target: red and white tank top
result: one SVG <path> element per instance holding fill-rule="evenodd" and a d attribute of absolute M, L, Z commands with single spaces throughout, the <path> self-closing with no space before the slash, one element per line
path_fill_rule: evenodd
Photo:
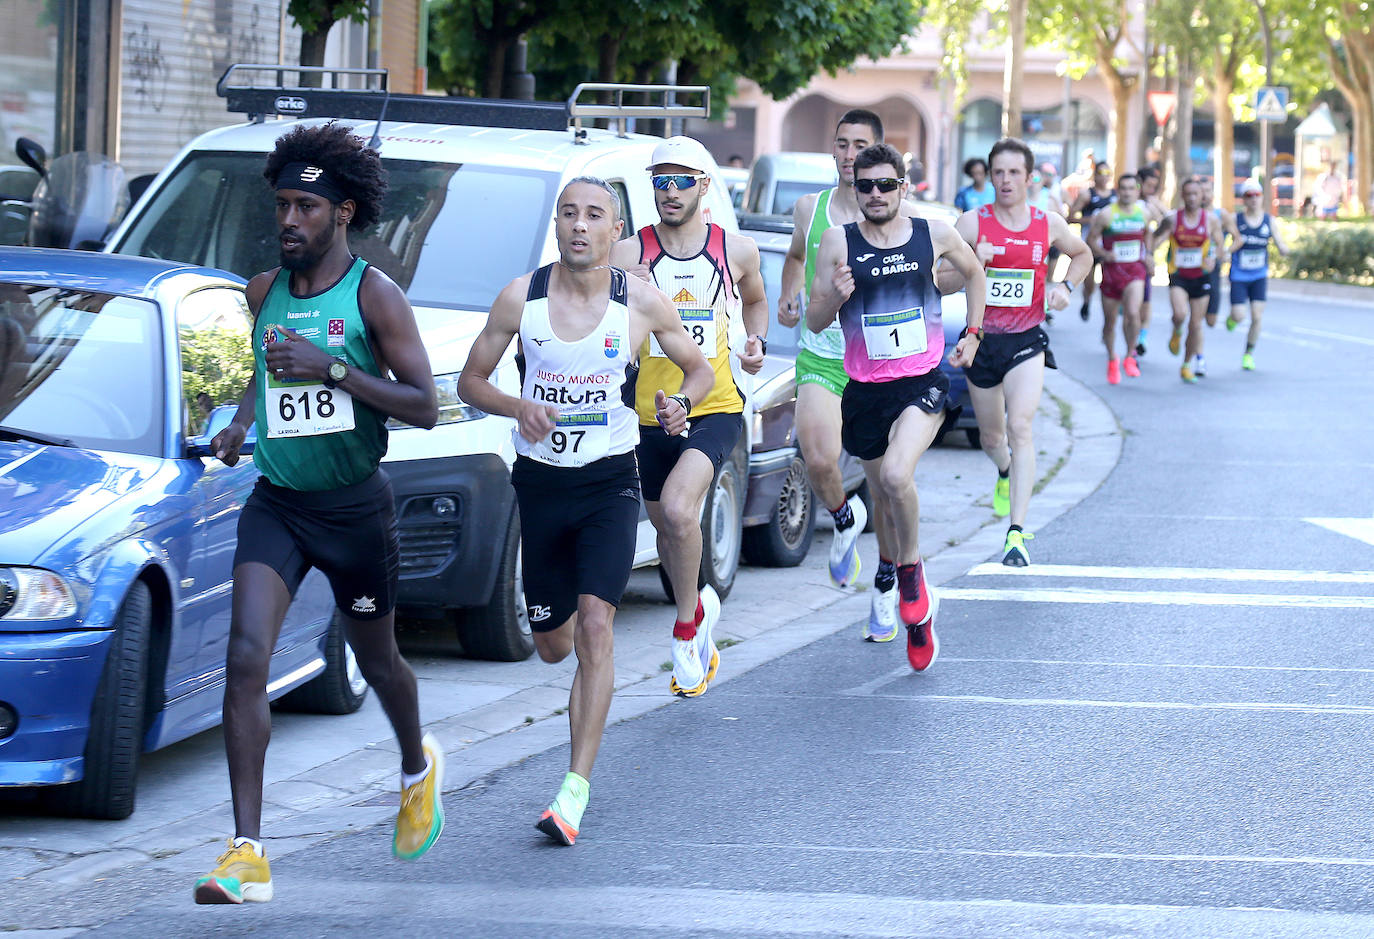
<path fill-rule="evenodd" d="M 1044 321 L 1047 260 L 1050 244 L 1048 216 L 1041 209 L 1029 206 L 1030 222 L 1024 230 L 1009 230 L 996 219 L 993 206 L 985 205 L 977 209 L 978 241 L 986 241 L 993 245 L 994 256 L 987 266 L 986 306 L 983 327 L 989 333 L 1018 333 L 1032 328 Z"/>
<path fill-rule="evenodd" d="M 1170 236 L 1170 273 L 1189 278 L 1198 278 L 1206 276 L 1202 264 L 1210 245 L 1207 211 L 1199 211 L 1197 224 L 1190 226 L 1185 224 L 1186 209 L 1178 209 L 1176 213 Z"/>

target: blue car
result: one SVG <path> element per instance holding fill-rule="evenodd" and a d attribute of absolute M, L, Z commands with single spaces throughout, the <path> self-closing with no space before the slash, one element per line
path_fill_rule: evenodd
<path fill-rule="evenodd" d="M 240 278 L 225 272 L 177 263 L 83 252 L 0 247 L 0 787 L 41 787 L 53 810 L 99 818 L 125 818 L 134 810 L 139 754 L 180 740 L 220 723 L 238 512 L 259 475 L 250 457 L 231 468 L 208 456 L 212 434 L 229 420 L 251 369 L 249 338 L 253 329 Z M 332 596 L 323 578 L 313 573 L 297 592 L 274 653 L 267 691 L 307 710 L 345 714 L 360 707 L 367 690 L 335 619 Z"/>

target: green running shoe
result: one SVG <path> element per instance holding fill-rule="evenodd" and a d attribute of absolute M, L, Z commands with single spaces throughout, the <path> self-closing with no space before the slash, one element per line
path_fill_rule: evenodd
<path fill-rule="evenodd" d="M 1016 567 L 1027 567 L 1029 563 L 1029 557 L 1025 545 L 1025 541 L 1035 538 L 1033 534 L 1015 530 L 1008 530 L 1004 548 L 1004 556 L 1002 562 L 1005 566 Z"/>
<path fill-rule="evenodd" d="M 1243 354 L 1241 365 L 1244 370 L 1255 370 L 1255 362 L 1252 353 L 1247 352 Z"/>
<path fill-rule="evenodd" d="M 1006 517 L 1010 512 L 1009 491 L 1009 477 L 1003 477 L 999 475 L 996 481 L 992 505 L 995 517 Z"/>

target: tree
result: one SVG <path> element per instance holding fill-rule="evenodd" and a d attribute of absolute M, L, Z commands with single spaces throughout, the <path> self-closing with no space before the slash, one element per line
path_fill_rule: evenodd
<path fill-rule="evenodd" d="M 1020 136 L 1022 123 L 1021 91 L 1027 18 L 1027 0 L 1008 0 L 1008 30 L 1009 34 L 1004 81 L 1002 130 L 1003 136 Z"/>
<path fill-rule="evenodd" d="M 1130 162 L 1126 136 L 1126 127 L 1132 97 L 1140 77 L 1124 54 L 1134 50 L 1136 63 L 1143 62 L 1144 52 L 1135 46 L 1131 33 L 1132 5 L 1123 0 L 1028 0 L 1027 40 L 1036 45 L 1046 45 L 1064 50 L 1069 55 L 1068 72 L 1077 79 L 1095 64 L 1111 94 L 1113 103 L 1110 125 L 1112 137 L 1111 163 L 1115 171 L 1122 172 Z"/>
<path fill-rule="evenodd" d="M 320 66 L 324 64 L 327 37 L 334 24 L 341 21 L 350 19 L 356 22 L 366 22 L 367 0 L 290 0 L 286 12 L 302 31 L 299 64 L 303 66 Z M 305 76 L 301 82 L 305 85 L 317 85 L 317 76 Z"/>

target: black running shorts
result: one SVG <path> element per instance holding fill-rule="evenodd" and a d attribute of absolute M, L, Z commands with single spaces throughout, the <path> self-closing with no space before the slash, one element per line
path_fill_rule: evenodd
<path fill-rule="evenodd" d="M 886 453 L 891 429 L 906 408 L 914 406 L 929 414 L 942 414 L 950 386 L 947 376 L 937 368 L 933 368 L 929 373 L 883 382 L 869 383 L 852 380 L 847 384 L 841 400 L 842 422 L 842 443 L 845 450 L 861 460 L 878 459 Z"/>
<path fill-rule="evenodd" d="M 396 601 L 399 565 L 399 542 L 392 490 L 387 476 L 379 470 L 366 480 L 348 487 L 317 491 L 300 491 L 274 485 L 261 476 L 239 515 L 234 567 L 254 561 L 269 566 L 279 574 L 293 596 L 309 569 L 318 568 L 330 582 L 337 606 L 346 615 L 359 620 L 379 619 L 392 612 Z"/>
<path fill-rule="evenodd" d="M 964 368 L 968 382 L 980 388 L 992 388 L 1002 383 L 1006 375 L 1011 369 L 1043 352 L 1045 368 L 1056 368 L 1054 357 L 1049 347 L 1049 336 L 1039 325 L 1017 333 L 986 333 L 980 342 L 972 365 Z"/>
<path fill-rule="evenodd" d="M 658 425 L 640 425 L 640 442 L 636 449 L 638 458 L 643 496 L 646 501 L 659 501 L 665 481 L 684 452 L 689 449 L 699 450 L 710 459 L 714 471 L 718 472 L 724 461 L 735 447 L 743 430 L 743 416 L 737 413 L 717 413 L 691 419 L 686 435 L 668 436 Z"/>
<path fill-rule="evenodd" d="M 518 456 L 511 474 L 520 512 L 523 559 L 522 567 L 525 598 L 532 631 L 545 632 L 558 628 L 576 611 L 579 595 L 592 595 L 618 607 L 633 567 L 640 502 L 635 453 L 629 452 L 601 459 L 582 467 L 556 467 Z"/>
<path fill-rule="evenodd" d="M 1209 296 L 1212 291 L 1212 283 L 1210 277 L 1206 275 L 1199 277 L 1186 277 L 1176 274 L 1170 274 L 1169 283 L 1171 288 L 1176 287 L 1184 289 L 1190 299 L 1197 299 Z"/>

